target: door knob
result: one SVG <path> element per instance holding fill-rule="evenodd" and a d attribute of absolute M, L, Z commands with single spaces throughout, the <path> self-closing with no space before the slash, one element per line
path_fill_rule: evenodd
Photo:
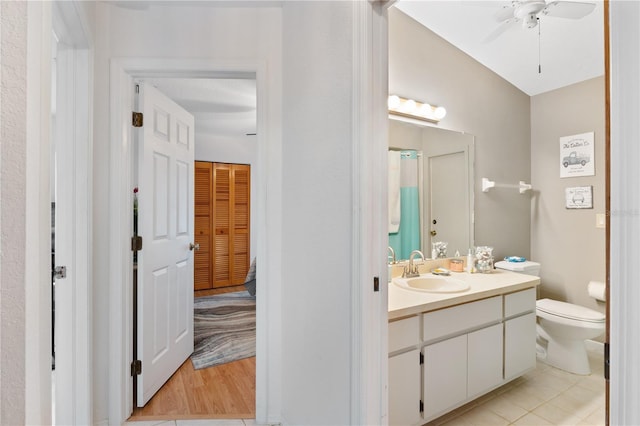
<path fill-rule="evenodd" d="M 200 247 L 199 243 L 193 244 L 195 243 L 190 243 L 189 248 L 192 252 L 195 249 L 197 252 L 200 248 Z"/>
<path fill-rule="evenodd" d="M 436 236 L 437 234 L 438 233 L 434 230 L 431 230 L 430 233 L 431 236 Z"/>

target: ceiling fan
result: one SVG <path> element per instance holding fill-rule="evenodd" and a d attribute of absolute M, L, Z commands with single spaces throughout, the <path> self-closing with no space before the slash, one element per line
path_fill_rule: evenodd
<path fill-rule="evenodd" d="M 544 0 L 512 0 L 510 4 L 502 7 L 495 15 L 496 20 L 501 24 L 489 35 L 485 41 L 489 42 L 495 39 L 508 29 L 520 23 L 524 29 L 531 29 L 539 25 L 539 17 L 544 16 L 573 19 L 579 19 L 591 13 L 595 8 L 595 3 L 591 2 L 568 1 L 558 0 L 547 2 Z"/>

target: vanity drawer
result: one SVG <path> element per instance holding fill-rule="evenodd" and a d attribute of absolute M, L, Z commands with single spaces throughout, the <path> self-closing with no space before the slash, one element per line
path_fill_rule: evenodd
<path fill-rule="evenodd" d="M 388 349 L 390 353 L 401 349 L 417 345 L 419 341 L 419 317 L 416 316 L 411 317 L 395 321 L 389 323 L 388 338 Z"/>
<path fill-rule="evenodd" d="M 535 288 L 530 288 L 528 289 L 505 295 L 504 298 L 504 314 L 505 318 L 524 313 L 535 311 L 536 292 Z"/>
<path fill-rule="evenodd" d="M 500 321 L 502 318 L 502 296 L 497 296 L 489 298 L 423 314 L 423 340 L 426 342 L 472 329 L 476 329 L 480 326 Z"/>

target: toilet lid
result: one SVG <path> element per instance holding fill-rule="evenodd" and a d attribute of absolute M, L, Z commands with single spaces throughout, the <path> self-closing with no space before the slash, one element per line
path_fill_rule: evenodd
<path fill-rule="evenodd" d="M 540 263 L 535 262 L 526 260 L 521 262 L 511 262 L 504 260 L 495 263 L 496 268 L 522 273 L 533 272 L 539 273 L 540 267 Z"/>
<path fill-rule="evenodd" d="M 541 311 L 554 315 L 566 318 L 571 319 L 589 322 L 604 322 L 605 318 L 604 314 L 585 307 L 573 304 L 549 299 L 541 299 L 536 301 L 536 308 Z"/>

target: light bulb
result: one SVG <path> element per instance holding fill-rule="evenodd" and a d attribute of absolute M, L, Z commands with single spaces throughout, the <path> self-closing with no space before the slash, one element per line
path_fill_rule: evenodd
<path fill-rule="evenodd" d="M 399 97 L 395 95 L 392 95 L 388 97 L 388 108 L 393 110 L 397 109 L 400 105 L 400 99 Z"/>
<path fill-rule="evenodd" d="M 419 114 L 424 117 L 429 118 L 433 115 L 433 108 L 428 104 L 423 104 L 419 109 Z"/>
<path fill-rule="evenodd" d="M 437 119 L 440 120 L 446 116 L 446 110 L 444 107 L 440 106 L 435 109 L 434 114 Z"/>
<path fill-rule="evenodd" d="M 413 99 L 409 99 L 404 102 L 404 103 L 401 108 L 403 112 L 409 113 L 413 113 L 416 111 L 417 107 L 416 103 Z"/>

